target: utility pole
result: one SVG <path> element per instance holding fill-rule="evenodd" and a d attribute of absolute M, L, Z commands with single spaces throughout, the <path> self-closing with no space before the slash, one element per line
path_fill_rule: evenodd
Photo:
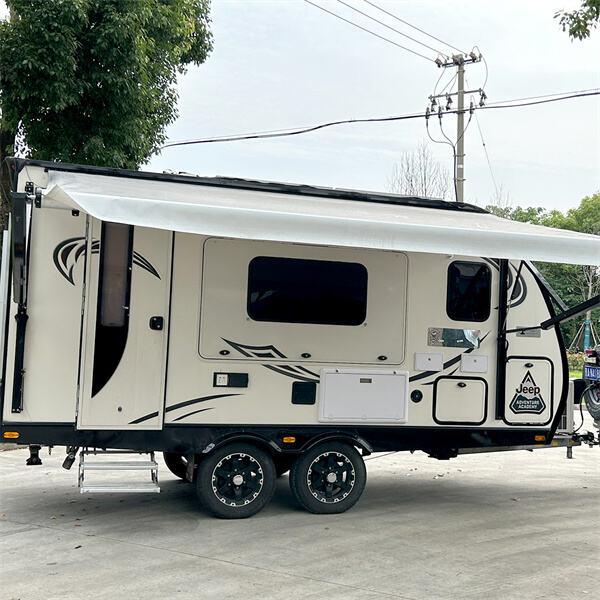
<path fill-rule="evenodd" d="M 457 67 L 457 91 L 452 93 L 445 93 L 428 96 L 431 103 L 426 112 L 426 119 L 431 114 L 437 114 L 440 120 L 440 127 L 443 113 L 452 110 L 452 97 L 457 96 L 457 108 L 455 112 L 457 116 L 457 125 L 456 142 L 453 146 L 454 154 L 454 181 L 456 193 L 456 201 L 460 203 L 464 202 L 465 162 L 464 137 L 465 129 L 464 116 L 467 111 L 472 114 L 475 109 L 472 102 L 469 108 L 465 110 L 464 98 L 465 94 L 478 93 L 480 97 L 479 106 L 483 106 L 486 96 L 483 89 L 465 91 L 464 87 L 465 79 L 465 65 L 481 61 L 483 55 L 472 52 L 468 55 L 458 54 L 454 55 L 445 62 L 439 58 L 435 61 L 439 68 Z M 442 97 L 446 99 L 446 105 L 444 110 L 441 101 Z"/>
<path fill-rule="evenodd" d="M 464 202 L 464 184 L 465 180 L 464 161 L 465 154 L 464 147 L 464 60 L 462 56 L 454 56 L 453 58 L 458 63 L 457 82 L 457 127 L 456 160 L 456 200 L 461 203 Z"/>

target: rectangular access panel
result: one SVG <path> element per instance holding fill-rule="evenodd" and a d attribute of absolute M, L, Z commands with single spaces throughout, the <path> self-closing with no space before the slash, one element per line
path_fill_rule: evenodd
<path fill-rule="evenodd" d="M 535 358 L 519 356 L 512 356 L 507 359 L 506 376 L 505 410 L 505 421 L 510 424 L 517 425 L 525 424 L 544 425 L 551 421 L 553 413 L 553 381 L 554 369 L 551 360 L 543 357 Z"/>
<path fill-rule="evenodd" d="M 392 370 L 386 371 L 351 369 L 321 369 L 319 408 L 319 422 L 402 423 L 407 422 L 408 392 L 408 372 Z"/>
<path fill-rule="evenodd" d="M 487 414 L 487 383 L 484 379 L 476 377 L 441 377 L 436 380 L 434 387 L 434 420 L 440 424 L 460 424 L 479 425 L 485 422 Z"/>

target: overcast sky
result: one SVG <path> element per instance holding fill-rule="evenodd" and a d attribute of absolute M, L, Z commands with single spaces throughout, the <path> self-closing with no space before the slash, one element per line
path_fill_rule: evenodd
<path fill-rule="evenodd" d="M 171 140 L 303 126 L 333 120 L 401 114 L 424 110 L 440 72 L 436 65 L 363 32 L 299 0 L 213 0 L 212 9 L 213 52 L 203 66 L 191 68 L 180 80 L 180 119 L 167 130 Z M 374 1 L 379 5 L 441 39 L 467 51 L 477 44 L 488 61 L 489 75 L 486 92 L 491 101 L 600 87 L 600 31 L 596 30 L 588 41 L 572 43 L 553 17 L 556 9 L 577 7 L 580 3 L 566 0 L 476 1 Z M 343 126 L 291 138 L 202 145 L 166 149 L 144 168 L 160 171 L 166 169 L 209 175 L 223 175 L 385 191 L 393 166 L 403 152 L 411 152 L 426 136 L 424 120 L 393 123 Z M 578 204 L 582 197 L 600 190 L 600 96 L 526 108 L 479 112 L 479 119 L 497 182 L 509 193 L 513 204 L 537 205 L 564 210 Z M 466 200 L 485 204 L 494 196 L 494 189 L 475 119 L 466 134 Z M 359 16 L 334 0 L 313 0 L 323 6 L 435 58 L 435 54 Z M 449 49 L 369 7 L 363 0 L 345 1 L 436 48 Z M 480 64 L 467 67 L 467 80 L 473 89 L 484 84 L 484 68 Z M 435 156 L 450 169 L 452 162 L 449 146 L 430 144 Z M 455 132 L 454 117 L 444 118 L 448 133 Z"/>
<path fill-rule="evenodd" d="M 212 0 L 212 24 L 214 50 L 204 65 L 191 68 L 179 81 L 179 120 L 167 129 L 170 140 L 178 140 L 302 126 L 334 120 L 395 115 L 423 111 L 441 71 L 434 64 L 357 29 L 299 0 Z M 579 0 L 462 1 L 422 0 L 373 0 L 377 4 L 439 38 L 467 51 L 477 44 L 487 60 L 489 75 L 485 93 L 494 101 L 600 87 L 600 29 L 593 32 L 590 40 L 571 42 L 553 17 L 557 9 L 580 7 Z M 201 145 L 166 149 L 143 169 L 185 171 L 206 175 L 221 175 L 385 191 L 395 162 L 403 153 L 413 151 L 426 136 L 424 120 L 380 124 L 348 125 L 290 138 Z M 600 96 L 525 108 L 481 111 L 479 119 L 497 182 L 515 205 L 536 205 L 564 210 L 577 205 L 583 196 L 600 191 Z M 494 197 L 494 187 L 474 118 L 466 134 L 465 200 L 485 205 Z M 319 4 L 435 59 L 436 54 L 359 16 L 335 0 L 313 0 Z M 449 49 L 373 9 L 362 0 L 344 1 L 445 52 Z M 485 71 L 482 64 L 467 66 L 467 80 L 472 89 L 483 85 Z M 449 146 L 430 144 L 433 154 L 446 168 L 453 168 Z M 443 121 L 448 134 L 455 134 L 454 117 L 446 116 Z M 0 0 L 0 15 L 6 14 Z"/>

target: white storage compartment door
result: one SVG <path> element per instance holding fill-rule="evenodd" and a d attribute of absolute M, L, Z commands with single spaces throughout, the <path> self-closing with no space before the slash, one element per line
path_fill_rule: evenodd
<path fill-rule="evenodd" d="M 383 371 L 351 369 L 322 369 L 319 404 L 319 422 L 405 423 L 407 419 L 408 395 L 408 372 L 395 370 Z"/>
<path fill-rule="evenodd" d="M 546 425 L 552 420 L 553 412 L 553 385 L 554 373 L 553 364 L 548 358 L 542 357 L 511 356 L 507 358 L 506 377 L 505 408 L 505 421 L 512 425 L 532 424 L 539 425 Z"/>
<path fill-rule="evenodd" d="M 485 422 L 487 414 L 487 383 L 483 378 L 465 377 L 460 378 L 454 377 L 441 377 L 436 380 L 434 390 L 434 421 L 439 424 L 462 424 L 479 425 Z"/>

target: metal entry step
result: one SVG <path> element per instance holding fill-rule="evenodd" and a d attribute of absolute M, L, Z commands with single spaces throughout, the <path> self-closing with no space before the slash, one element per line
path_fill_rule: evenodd
<path fill-rule="evenodd" d="M 142 453 L 130 451 L 106 450 L 83 448 L 80 453 L 78 481 L 78 486 L 81 493 L 160 493 L 160 488 L 158 482 L 158 464 L 155 459 L 154 452 L 148 453 Z M 107 472 L 124 471 L 150 471 L 150 482 L 141 482 L 135 481 L 127 482 L 100 481 L 89 483 L 86 479 L 87 471 L 103 471 Z M 108 455 L 122 455 L 124 460 L 93 460 L 98 457 L 102 457 Z M 138 456 L 148 456 L 150 459 L 140 460 L 132 460 L 133 455 Z M 95 457 L 91 461 L 88 457 Z"/>

